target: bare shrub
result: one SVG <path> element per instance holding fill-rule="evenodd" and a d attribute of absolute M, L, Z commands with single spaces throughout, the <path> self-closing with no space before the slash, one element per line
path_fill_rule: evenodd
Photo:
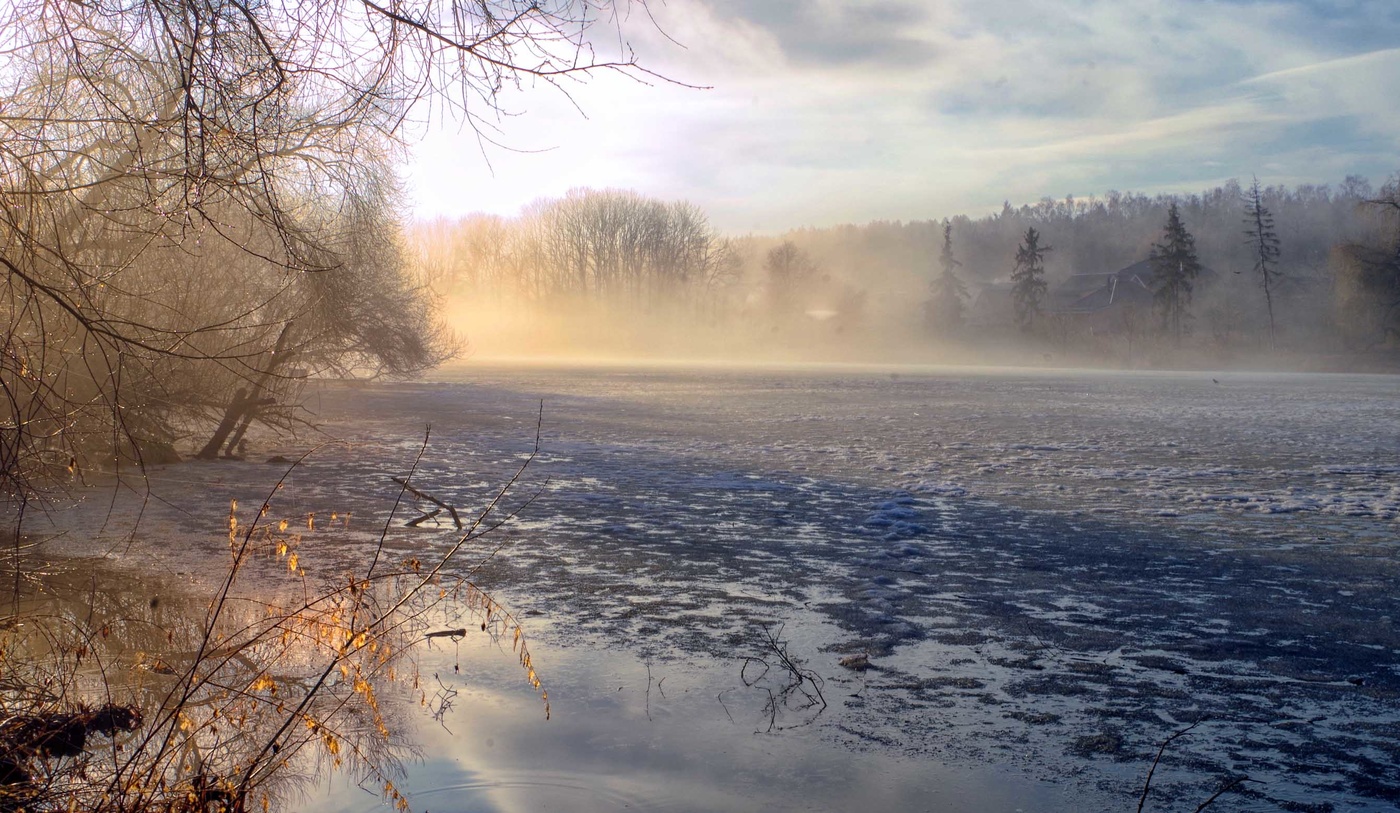
<path fill-rule="evenodd" d="M 0 810 L 69 810 L 264 811 L 289 804 L 309 778 L 325 771 L 348 771 L 398 809 L 406 809 L 399 761 L 409 744 L 400 733 L 403 715 L 415 704 L 440 712 L 452 697 L 424 682 L 413 653 L 434 637 L 465 634 L 469 626 L 510 644 L 531 687 L 540 692 L 546 717 L 550 711 L 519 621 L 471 580 L 493 551 L 473 566 L 448 568 L 468 544 L 513 516 L 500 505 L 530 463 L 533 453 L 444 553 L 432 560 L 389 561 L 383 548 L 388 524 L 371 558 L 358 572 L 321 577 L 309 573 L 299 545 L 319 520 L 313 515 L 275 519 L 274 504 L 281 480 L 252 512 L 231 504 L 228 517 L 229 566 L 208 603 L 147 600 L 135 590 L 98 588 L 97 580 L 76 584 L 77 601 L 43 601 L 0 621 L 0 782 Z"/>

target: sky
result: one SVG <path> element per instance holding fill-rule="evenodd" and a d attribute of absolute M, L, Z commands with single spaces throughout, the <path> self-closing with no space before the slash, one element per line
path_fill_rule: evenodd
<path fill-rule="evenodd" d="M 1339 183 L 1349 174 L 1365 175 L 1378 185 L 1400 169 L 1400 3 L 1395 0 L 678 0 L 653 0 L 598 31 L 600 56 L 617 55 L 619 32 L 644 66 L 680 84 L 601 73 L 560 93 L 549 86 L 526 86 L 501 97 L 507 112 L 485 145 L 471 130 L 441 117 L 413 144 L 405 174 L 416 217 L 428 218 L 484 212 L 511 215 L 535 199 L 559 196 L 574 187 L 625 188 L 666 200 L 683 199 L 703 207 L 716 227 L 729 234 L 778 233 L 794 228 L 981 214 L 1045 198 L 1085 198 L 1110 191 L 1197 192 L 1233 178 L 1270 184 Z"/>

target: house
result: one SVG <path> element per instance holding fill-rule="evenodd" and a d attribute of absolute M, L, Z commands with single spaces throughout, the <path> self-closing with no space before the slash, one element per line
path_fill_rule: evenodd
<path fill-rule="evenodd" d="M 1074 274 L 1050 289 L 1045 306 L 1046 314 L 1066 317 L 1098 334 L 1115 333 L 1136 329 L 1150 319 L 1154 305 L 1153 276 L 1150 260 L 1142 260 L 1117 271 Z M 1215 272 L 1203 267 L 1196 279 L 1196 293 L 1216 278 Z"/>
<path fill-rule="evenodd" d="M 1072 275 L 1051 289 L 1046 304 L 1046 311 L 1050 313 L 1090 317 L 1090 321 L 1097 322 L 1106 316 L 1115 316 L 1130 308 L 1140 311 L 1150 311 L 1153 301 L 1151 261 L 1143 260 L 1115 272 L 1082 273 Z"/>
<path fill-rule="evenodd" d="M 1074 274 L 1050 286 L 1041 309 L 1046 317 L 1056 317 L 1100 335 L 1142 330 L 1153 321 L 1154 296 L 1150 260 L 1142 260 L 1117 271 Z M 1014 324 L 1013 284 L 1003 279 L 975 284 L 967 314 L 968 324 L 985 327 L 999 327 Z M 1196 280 L 1195 293 L 1200 294 L 1202 289 L 1218 278 L 1209 268 L 1202 268 Z"/>

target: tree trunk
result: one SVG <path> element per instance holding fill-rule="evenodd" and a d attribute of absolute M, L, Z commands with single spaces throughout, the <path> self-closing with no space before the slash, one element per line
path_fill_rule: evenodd
<path fill-rule="evenodd" d="M 243 436 L 259 409 L 276 403 L 276 399 L 267 394 L 269 385 L 277 368 L 283 364 L 287 356 L 286 347 L 293 323 L 289 322 L 281 330 L 266 367 L 260 372 L 251 392 L 240 388 L 234 395 L 213 435 L 196 456 L 199 459 L 216 459 L 225 442 L 229 444 L 226 453 L 231 455 L 234 447 Z"/>
<path fill-rule="evenodd" d="M 196 455 L 197 459 L 215 459 L 224 443 L 248 409 L 249 400 L 246 389 L 240 388 L 234 395 L 212 437 Z"/>

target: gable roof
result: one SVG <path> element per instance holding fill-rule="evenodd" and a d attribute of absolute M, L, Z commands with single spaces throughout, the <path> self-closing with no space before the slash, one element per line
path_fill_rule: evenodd
<path fill-rule="evenodd" d="M 1059 284 L 1050 293 L 1048 310 L 1064 313 L 1089 313 L 1099 311 L 1118 305 L 1150 305 L 1152 300 L 1150 260 L 1143 260 L 1115 272 L 1074 274 Z"/>

